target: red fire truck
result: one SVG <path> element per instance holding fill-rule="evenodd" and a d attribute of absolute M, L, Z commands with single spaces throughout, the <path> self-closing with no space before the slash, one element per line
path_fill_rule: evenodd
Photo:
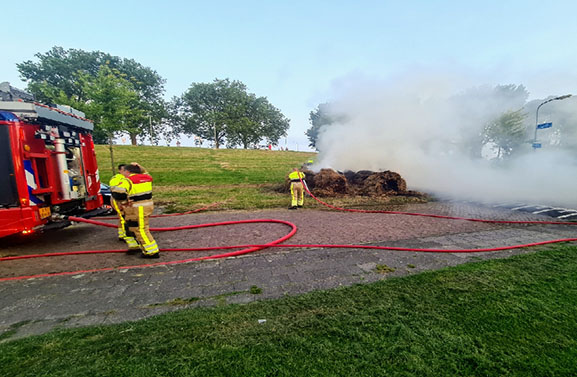
<path fill-rule="evenodd" d="M 99 175 L 92 137 L 93 123 L 84 118 L 84 114 L 70 107 L 58 105 L 48 106 L 35 102 L 33 96 L 15 88 L 5 82 L 0 84 L 0 237 L 19 233 L 26 234 L 42 229 L 66 225 L 68 215 L 80 215 L 97 210 L 102 206 Z"/>

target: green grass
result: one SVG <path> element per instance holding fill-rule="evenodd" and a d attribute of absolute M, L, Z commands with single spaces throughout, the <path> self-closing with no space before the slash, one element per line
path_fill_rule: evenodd
<path fill-rule="evenodd" d="M 0 344 L 0 375 L 5 376 L 348 376 L 570 376 L 577 371 L 577 246 L 558 246 L 530 254 L 499 260 L 485 261 L 407 277 L 390 279 L 377 283 L 249 304 L 184 310 L 133 323 L 61 331 Z"/>
<path fill-rule="evenodd" d="M 308 152 L 224 149 L 218 150 L 201 148 L 136 146 L 114 146 L 115 164 L 137 162 L 144 166 L 154 178 L 154 196 L 156 205 L 164 207 L 167 212 L 180 212 L 207 206 L 216 202 L 222 203 L 216 209 L 246 209 L 285 208 L 290 202 L 289 193 L 278 192 L 292 168 L 300 166 L 316 154 Z M 326 199 L 332 205 L 372 208 L 421 201 L 422 199 L 407 197 L 369 198 L 338 198 Z M 96 153 L 102 182 L 107 183 L 112 175 L 112 170 L 108 146 L 96 145 Z M 311 200 L 307 200 L 307 208 L 321 208 L 321 205 Z"/>
<path fill-rule="evenodd" d="M 154 178 L 155 202 L 159 205 L 168 207 L 173 211 L 180 211 L 227 200 L 220 208 L 229 209 L 270 208 L 286 206 L 287 196 L 273 190 L 283 183 L 291 168 L 298 167 L 317 154 L 304 152 L 224 149 L 218 150 L 201 148 L 136 146 L 114 146 L 115 164 L 137 162 L 144 166 Z M 96 145 L 96 151 L 102 182 L 107 183 L 112 175 L 112 171 L 108 146 Z"/>
<path fill-rule="evenodd" d="M 389 265 L 383 264 L 380 264 L 376 265 L 375 271 L 381 274 L 385 274 L 394 272 L 397 269 L 387 266 Z"/>

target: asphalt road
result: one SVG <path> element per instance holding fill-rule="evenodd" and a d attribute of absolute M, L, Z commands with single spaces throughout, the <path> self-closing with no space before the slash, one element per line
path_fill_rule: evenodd
<path fill-rule="evenodd" d="M 361 283 L 368 283 L 394 276 L 403 276 L 489 258 L 502 258 L 521 253 L 535 252 L 535 248 L 487 253 L 464 254 L 448 253 L 441 254 L 353 249 L 268 249 L 240 257 L 155 267 L 129 269 L 121 267 L 144 263 L 138 256 L 121 253 L 47 258 L 0 262 L 0 277 L 5 277 L 113 267 L 112 271 L 87 273 L 0 282 L 0 333 L 15 330 L 9 339 L 44 333 L 53 329 L 116 323 L 135 320 L 178 309 L 227 303 L 246 303 Z M 154 219 L 153 226 L 158 227 L 247 219 L 272 218 L 290 221 L 298 225 L 298 232 L 288 243 L 366 244 L 389 246 L 450 249 L 495 247 L 574 237 L 577 233 L 574 226 L 542 225 L 500 225 L 402 215 L 346 213 L 305 209 L 296 211 L 280 210 L 218 212 Z M 114 229 L 82 224 L 77 224 L 69 228 L 35 236 L 23 242 L 2 243 L 0 256 L 81 250 L 122 249 L 123 245 L 116 240 Z M 250 244 L 263 244 L 287 234 L 288 227 L 277 224 L 250 224 L 175 232 L 154 232 L 161 248 Z M 490 219 L 551 221 L 551 217 L 541 214 L 463 203 L 437 203 L 406 205 L 404 211 Z M 163 252 L 161 261 L 179 260 L 197 255 Z M 385 265 L 392 269 L 387 273 L 376 267 Z"/>

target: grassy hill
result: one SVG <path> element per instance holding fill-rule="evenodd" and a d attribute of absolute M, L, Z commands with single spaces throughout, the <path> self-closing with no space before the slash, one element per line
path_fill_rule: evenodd
<path fill-rule="evenodd" d="M 223 201 L 228 201 L 220 208 L 237 209 L 283 207 L 287 205 L 287 196 L 274 191 L 275 186 L 283 183 L 285 178 L 292 168 L 299 167 L 308 160 L 315 157 L 316 153 L 284 151 L 225 149 L 218 150 L 201 148 L 146 146 L 113 146 L 115 164 L 137 162 L 146 168 L 154 179 L 155 203 L 174 211 L 179 211 Z M 112 170 L 108 146 L 96 145 L 96 151 L 102 182 L 107 183 L 112 175 Z"/>

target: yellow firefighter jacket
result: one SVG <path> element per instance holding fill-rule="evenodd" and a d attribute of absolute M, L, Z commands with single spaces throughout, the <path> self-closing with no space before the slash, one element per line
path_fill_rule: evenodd
<path fill-rule="evenodd" d="M 305 174 L 301 172 L 297 171 L 296 171 L 289 173 L 289 178 L 291 182 L 300 182 L 300 179 L 305 179 Z"/>

